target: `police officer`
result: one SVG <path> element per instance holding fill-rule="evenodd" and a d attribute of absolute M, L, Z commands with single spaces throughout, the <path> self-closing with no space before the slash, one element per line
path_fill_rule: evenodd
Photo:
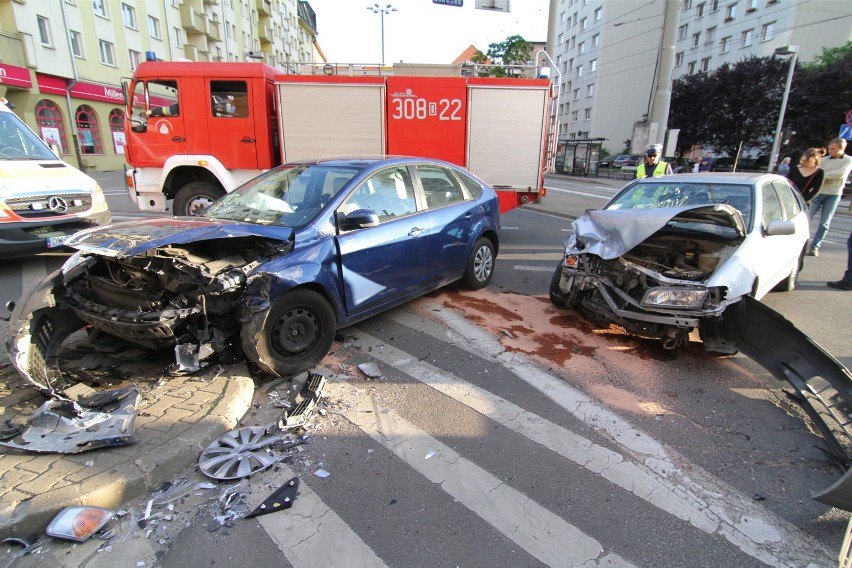
<path fill-rule="evenodd" d="M 658 177 L 671 174 L 673 173 L 670 164 L 659 160 L 659 156 L 662 150 L 662 145 L 658 144 L 653 144 L 648 146 L 644 162 L 637 167 L 636 174 L 636 179 L 641 179 L 649 176 Z"/>

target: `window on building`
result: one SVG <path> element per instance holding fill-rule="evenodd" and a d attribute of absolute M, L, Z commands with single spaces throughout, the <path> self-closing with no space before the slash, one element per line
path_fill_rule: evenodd
<path fill-rule="evenodd" d="M 678 40 L 684 40 L 687 38 L 688 28 L 688 24 L 683 24 L 685 25 L 681 25 L 678 29 Z"/>
<path fill-rule="evenodd" d="M 587 97 L 592 97 L 594 94 L 595 87 L 594 83 L 587 85 Z"/>
<path fill-rule="evenodd" d="M 597 61 L 598 60 L 594 59 L 590 62 L 590 72 L 595 72 L 596 70 Z"/>
<path fill-rule="evenodd" d="M 69 154 L 62 113 L 57 104 L 49 100 L 39 100 L 35 108 L 36 122 L 39 128 L 39 134 L 44 141 L 49 145 L 53 143 L 58 143 L 63 154 Z"/>
<path fill-rule="evenodd" d="M 564 34 L 560 33 L 558 37 L 558 44 L 561 45 L 564 43 Z"/>
<path fill-rule="evenodd" d="M 598 22 L 601 21 L 602 17 L 602 7 L 598 8 L 594 11 L 594 22 Z"/>
<path fill-rule="evenodd" d="M 761 41 L 769 41 L 774 39 L 774 30 L 776 22 L 770 22 L 762 25 L 761 30 Z"/>
<path fill-rule="evenodd" d="M 692 5 L 692 0 L 683 0 L 682 6 L 682 10 L 685 11 L 691 9 Z"/>
<path fill-rule="evenodd" d="M 136 13 L 135 8 L 127 4 L 123 3 L 121 5 L 122 17 L 124 25 L 129 28 L 133 29 L 137 29 Z"/>
<path fill-rule="evenodd" d="M 53 46 L 49 20 L 46 18 L 41 16 L 37 16 L 37 20 L 41 45 L 51 47 Z"/>
<path fill-rule="evenodd" d="M 708 72 L 710 68 L 710 59 L 712 58 L 706 57 L 708 58 L 703 58 L 701 61 L 701 72 Z"/>
<path fill-rule="evenodd" d="M 711 0 L 711 6 L 710 10 L 711 12 L 715 12 L 719 10 L 720 6 L 720 0 Z"/>
<path fill-rule="evenodd" d="M 705 39 L 705 44 L 710 45 L 714 44 L 717 29 L 715 25 L 706 30 Z"/>
<path fill-rule="evenodd" d="M 692 39 L 691 47 L 695 48 L 699 46 L 700 44 L 700 37 L 701 33 L 699 32 L 693 34 Z"/>
<path fill-rule="evenodd" d="M 705 7 L 705 3 L 702 2 L 696 6 L 696 18 L 702 18 L 704 14 Z"/>
<path fill-rule="evenodd" d="M 157 39 L 161 39 L 160 24 L 159 19 L 153 17 L 153 16 L 148 15 L 148 24 L 149 34 L 152 38 Z"/>
<path fill-rule="evenodd" d="M 183 46 L 182 31 L 180 27 L 174 27 L 173 32 L 174 42 L 175 46 L 179 48 Z"/>
<path fill-rule="evenodd" d="M 594 34 L 592 37 L 592 43 L 593 47 L 598 47 L 600 44 L 600 34 Z"/>
<path fill-rule="evenodd" d="M 133 50 L 129 50 L 128 52 L 130 67 L 131 71 L 136 70 L 136 69 L 141 61 L 141 52 Z"/>
<path fill-rule="evenodd" d="M 124 128 L 124 111 L 117 108 L 115 108 L 110 111 L 109 118 L 109 125 L 113 140 L 114 152 L 117 154 L 124 154 L 125 139 Z"/>
<path fill-rule="evenodd" d="M 583 73 L 583 65 L 579 65 L 577 68 L 577 78 L 582 77 Z"/>
<path fill-rule="evenodd" d="M 75 57 L 80 58 L 84 57 L 82 36 L 78 31 L 69 30 L 69 36 L 71 47 L 72 52 Z"/>
<path fill-rule="evenodd" d="M 585 53 L 585 46 L 586 46 L 585 42 L 580 42 L 578 45 L 577 50 L 578 48 L 578 54 L 582 54 Z"/>
<path fill-rule="evenodd" d="M 587 28 L 587 18 L 583 18 L 580 23 L 580 30 L 586 30 Z"/>
<path fill-rule="evenodd" d="M 721 49 L 721 53 L 727 53 L 730 51 L 731 43 L 731 36 L 723 37 L 720 43 Z"/>
<path fill-rule="evenodd" d="M 754 37 L 754 29 L 750 29 L 742 32 L 742 48 L 750 47 L 753 43 Z"/>
<path fill-rule="evenodd" d="M 688 64 L 687 74 L 691 75 L 695 73 L 696 65 L 696 63 L 697 62 L 693 61 Z"/>
<path fill-rule="evenodd" d="M 99 45 L 100 57 L 101 63 L 112 66 L 116 66 L 115 57 L 114 45 L 111 43 L 103 40 L 99 40 Z"/>
<path fill-rule="evenodd" d="M 104 18 L 108 18 L 108 0 L 92 0 L 93 10 L 94 14 Z"/>
<path fill-rule="evenodd" d="M 82 105 L 77 108 L 76 115 L 76 122 L 79 138 L 81 151 L 85 154 L 102 154 L 104 153 L 98 125 L 97 117 L 93 109 L 87 105 Z"/>
<path fill-rule="evenodd" d="M 590 108 L 586 108 L 584 114 L 585 121 L 591 119 L 591 113 L 592 109 Z"/>
<path fill-rule="evenodd" d="M 737 4 L 735 3 L 728 6 L 727 5 L 726 12 L 726 16 L 725 21 L 733 20 L 736 16 L 736 10 Z"/>
<path fill-rule="evenodd" d="M 579 100 L 579 89 L 575 89 L 573 92 L 573 100 Z"/>
<path fill-rule="evenodd" d="M 573 122 L 577 122 L 578 120 L 578 111 L 572 111 L 571 117 L 571 121 Z"/>
<path fill-rule="evenodd" d="M 752 12 L 756 10 L 757 10 L 759 0 L 747 0 L 747 12 Z"/>
<path fill-rule="evenodd" d="M 677 52 L 675 55 L 675 66 L 679 66 L 683 64 L 684 54 L 684 52 Z"/>
<path fill-rule="evenodd" d="M 559 19 L 560 23 L 565 23 L 566 19 L 566 14 L 563 10 L 563 12 L 560 12 Z"/>

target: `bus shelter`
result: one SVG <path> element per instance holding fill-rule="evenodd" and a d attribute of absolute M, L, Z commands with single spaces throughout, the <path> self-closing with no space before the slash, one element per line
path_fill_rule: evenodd
<path fill-rule="evenodd" d="M 598 175 L 598 164 L 601 148 L 605 138 L 594 138 L 592 139 L 560 139 L 557 143 L 557 150 L 554 165 L 555 173 L 581 176 Z"/>

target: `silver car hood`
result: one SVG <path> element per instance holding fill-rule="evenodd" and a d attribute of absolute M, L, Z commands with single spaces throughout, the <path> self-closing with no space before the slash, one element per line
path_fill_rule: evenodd
<path fill-rule="evenodd" d="M 620 257 L 650 237 L 672 220 L 693 221 L 733 229 L 740 241 L 746 236 L 745 224 L 739 211 L 729 205 L 719 204 L 715 205 L 696 205 L 666 208 L 599 210 L 590 210 L 572 222 L 573 232 L 564 242 L 567 254 L 594 254 L 604 259 L 612 259 Z"/>

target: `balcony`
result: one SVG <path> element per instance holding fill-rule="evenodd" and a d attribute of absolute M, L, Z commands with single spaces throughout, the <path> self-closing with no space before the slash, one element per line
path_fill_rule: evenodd
<path fill-rule="evenodd" d="M 186 4 L 181 4 L 180 8 L 181 18 L 181 23 L 188 35 L 202 33 L 206 33 L 207 27 L 207 20 L 204 14 L 198 12 L 192 9 L 190 5 Z"/>
<path fill-rule="evenodd" d="M 26 67 L 29 63 L 26 58 L 22 41 L 16 37 L 16 32 L 8 32 L 0 30 L 0 51 L 3 55 L 1 62 L 20 67 Z"/>
<path fill-rule="evenodd" d="M 184 56 L 188 59 L 194 61 L 198 61 L 198 49 L 196 46 L 187 44 L 188 45 L 184 45 Z"/>
<path fill-rule="evenodd" d="M 207 28 L 205 33 L 210 40 L 217 41 L 221 41 L 220 25 L 219 21 L 214 19 L 210 19 L 208 23 Z"/>
<path fill-rule="evenodd" d="M 272 43 L 273 39 L 273 34 L 271 26 L 267 25 L 259 25 L 258 28 L 258 34 L 260 42 L 268 43 Z"/>
<path fill-rule="evenodd" d="M 271 0 L 256 0 L 256 6 L 259 16 L 272 16 L 272 4 Z"/>

